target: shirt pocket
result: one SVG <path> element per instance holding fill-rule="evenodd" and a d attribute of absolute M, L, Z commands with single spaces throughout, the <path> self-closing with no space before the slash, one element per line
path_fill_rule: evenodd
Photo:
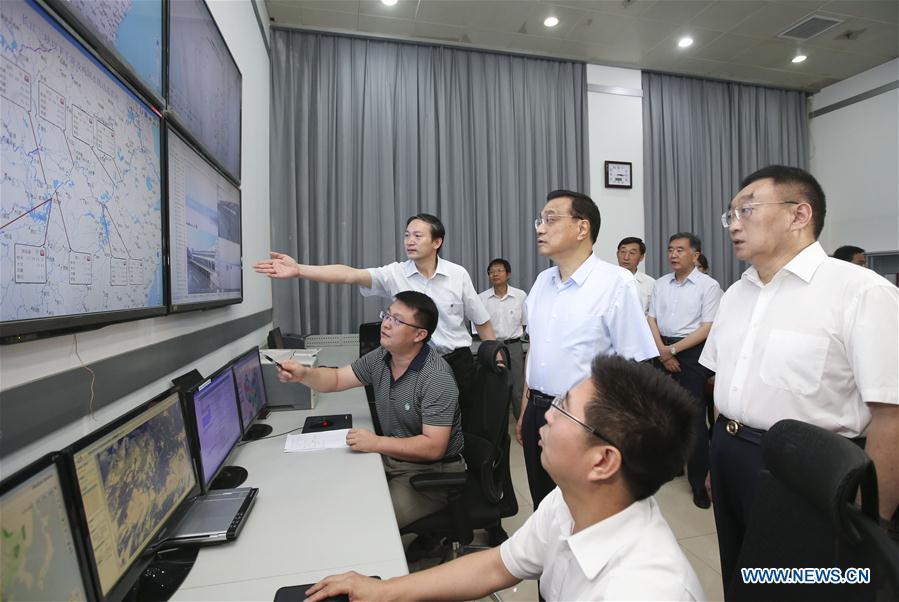
<path fill-rule="evenodd" d="M 769 386 L 790 391 L 797 395 L 808 396 L 814 393 L 820 388 L 830 342 L 827 336 L 800 333 L 772 328 L 760 367 L 760 379 Z"/>

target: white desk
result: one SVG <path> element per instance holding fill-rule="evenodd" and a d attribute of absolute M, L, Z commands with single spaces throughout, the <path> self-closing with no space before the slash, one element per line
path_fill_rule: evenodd
<path fill-rule="evenodd" d="M 283 452 L 286 435 L 246 443 L 237 449 L 229 463 L 247 468 L 249 475 L 244 485 L 259 487 L 257 500 L 238 539 L 232 543 L 201 549 L 195 565 L 172 600 L 272 600 L 279 587 L 314 582 L 327 575 L 352 570 L 385 578 L 407 574 L 408 570 L 380 457 L 376 454 L 364 454 L 345 449 L 287 454 Z M 316 410 L 273 412 L 263 423 L 273 426 L 273 435 L 302 426 L 307 415 L 353 413 L 354 426 L 371 428 L 371 420 L 363 388 L 322 396 Z M 343 365 L 356 357 L 355 349 L 345 347 L 323 348 L 319 361 L 326 365 Z"/>

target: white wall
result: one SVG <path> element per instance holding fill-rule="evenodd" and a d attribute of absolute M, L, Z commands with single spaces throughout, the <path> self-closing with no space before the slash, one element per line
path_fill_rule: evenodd
<path fill-rule="evenodd" d="M 872 252 L 899 250 L 899 108 L 899 90 L 895 89 L 813 118 L 810 122 L 810 169 L 821 184 L 827 196 L 827 214 L 821 238 L 822 245 L 829 252 L 844 244 L 853 244 Z M 899 58 L 824 89 L 812 97 L 812 110 L 818 110 L 899 79 Z"/>
<path fill-rule="evenodd" d="M 627 236 L 644 237 L 643 174 L 643 126 L 641 97 L 601 92 L 588 91 L 588 105 L 591 196 L 599 207 L 602 219 L 601 229 L 594 250 L 599 257 L 617 265 L 616 253 L 618 241 Z M 587 84 L 640 91 L 642 89 L 641 72 L 637 70 L 587 65 Z M 608 160 L 632 162 L 633 189 L 604 188 L 604 164 Z"/>
<path fill-rule="evenodd" d="M 269 193 L 269 138 L 270 70 L 268 58 L 250 0 L 210 3 L 210 8 L 242 73 L 242 218 L 244 303 L 208 311 L 167 316 L 108 326 L 99 330 L 0 347 L 0 391 L 80 366 L 74 351 L 75 335 L 81 357 L 86 364 L 258 312 L 272 307 L 271 285 L 252 271 L 251 265 L 257 258 L 266 257 L 270 246 Z M 6 475 L 46 452 L 60 448 L 164 390 L 172 377 L 194 367 L 207 374 L 245 349 L 264 340 L 269 325 L 229 344 L 181 371 L 168 375 L 95 413 L 48 436 L 2 459 L 2 473 Z M 89 406 L 90 391 L 60 391 L 87 410 Z M 15 425 L 1 424 L 3 429 L 13 429 Z M 0 399 L 0 423 L 2 423 L 2 399 Z"/>

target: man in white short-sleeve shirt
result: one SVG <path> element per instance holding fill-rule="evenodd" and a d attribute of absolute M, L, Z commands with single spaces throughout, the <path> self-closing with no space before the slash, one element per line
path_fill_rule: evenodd
<path fill-rule="evenodd" d="M 651 495 L 675 475 L 684 462 L 689 444 L 693 406 L 688 394 L 651 366 L 615 357 L 596 356 L 590 367 L 588 377 L 551 405 L 540 433 L 544 450 L 540 461 L 558 484 L 523 526 L 499 547 L 469 555 L 425 571 L 383 581 L 352 573 L 327 577 L 306 592 L 311 602 L 344 593 L 352 599 L 374 600 L 429 599 L 460 600 L 479 599 L 528 579 L 539 579 L 541 596 L 547 600 L 704 600 L 704 594 L 697 577 Z"/>
<path fill-rule="evenodd" d="M 714 427 L 711 448 L 711 482 L 725 594 L 731 578 L 751 510 L 762 460 L 759 442 L 763 432 L 782 419 L 797 419 L 856 440 L 876 464 L 881 517 L 890 518 L 899 506 L 899 351 L 899 294 L 896 287 L 872 271 L 828 257 L 817 240 L 824 225 L 825 194 L 813 176 L 801 169 L 776 165 L 763 168 L 744 179 L 722 220 L 730 235 L 737 257 L 752 264 L 724 295 L 699 362 L 716 372 L 714 397 L 719 416 Z"/>
<path fill-rule="evenodd" d="M 468 273 L 463 267 L 443 259 L 439 255 L 445 236 L 445 227 L 435 215 L 422 213 L 408 218 L 404 235 L 404 245 L 408 260 L 376 268 L 360 269 L 344 265 L 315 266 L 298 264 L 294 259 L 284 254 L 272 252 L 269 260 L 257 262 L 254 266 L 255 271 L 277 279 L 297 277 L 319 282 L 358 285 L 363 296 L 381 296 L 389 299 L 404 290 L 414 290 L 428 295 L 438 307 L 439 317 L 437 329 L 428 343 L 451 365 L 459 387 L 460 401 L 464 406 L 475 367 L 470 350 L 472 338 L 467 328 L 468 321 L 474 323 L 481 340 L 494 340 L 495 336 L 486 308 L 478 297 Z"/>
<path fill-rule="evenodd" d="M 655 283 L 655 279 L 644 272 L 638 271 L 638 267 L 645 257 L 646 247 L 644 242 L 639 237 L 626 237 L 619 242 L 616 255 L 619 266 L 629 270 L 634 276 L 637 283 L 640 298 L 645 314 L 649 309 L 649 305 Z"/>

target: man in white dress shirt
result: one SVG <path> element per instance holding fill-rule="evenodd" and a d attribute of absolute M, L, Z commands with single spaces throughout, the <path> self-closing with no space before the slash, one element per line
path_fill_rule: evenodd
<path fill-rule="evenodd" d="M 635 279 L 629 271 L 601 260 L 592 253 L 601 223 L 599 210 L 591 198 L 581 193 L 565 190 L 549 192 L 542 214 L 535 221 L 538 253 L 551 259 L 556 265 L 540 273 L 530 291 L 526 303 L 530 347 L 527 358 L 525 390 L 521 402 L 522 408 L 516 435 L 523 447 L 530 491 L 534 508 L 556 486 L 540 462 L 539 431 L 545 422 L 544 415 L 553 398 L 562 394 L 589 375 L 590 363 L 597 354 L 616 355 L 641 361 L 658 355 L 639 298 Z"/>
<path fill-rule="evenodd" d="M 438 325 L 429 343 L 452 367 L 459 389 L 460 403 L 464 408 L 474 374 L 475 366 L 470 350 L 472 339 L 467 327 L 469 320 L 474 324 L 482 341 L 496 338 L 486 309 L 475 291 L 469 273 L 462 267 L 438 256 L 445 237 L 445 227 L 436 216 L 423 213 L 409 217 L 403 237 L 408 260 L 376 268 L 360 269 L 344 265 L 313 266 L 299 264 L 288 255 L 271 251 L 269 260 L 257 262 L 254 266 L 255 271 L 276 279 L 299 278 L 326 283 L 359 285 L 362 295 L 392 298 L 398 293 L 409 289 L 427 294 L 437 305 L 439 313 Z"/>
<path fill-rule="evenodd" d="M 655 279 L 643 272 L 638 271 L 638 267 L 645 257 L 646 247 L 644 242 L 639 237 L 626 237 L 619 242 L 617 253 L 617 258 L 619 266 L 629 270 L 634 276 L 637 282 L 641 303 L 644 309 L 644 313 L 648 312 L 651 297 L 655 282 Z"/>
<path fill-rule="evenodd" d="M 559 484 L 524 525 L 499 547 L 464 556 L 428 570 L 383 581 L 353 573 L 327 577 L 305 592 L 311 602 L 342 594 L 358 600 L 474 600 L 513 586 L 525 579 L 540 579 L 540 594 L 547 600 L 704 600 L 704 594 L 693 569 L 676 540 L 652 495 L 679 470 L 686 457 L 691 431 L 693 404 L 686 392 L 650 366 L 615 357 L 596 356 L 589 368 L 589 377 L 555 400 L 546 412 L 546 423 L 541 430 L 544 466 Z"/>
<path fill-rule="evenodd" d="M 899 507 L 899 340 L 899 298 L 896 287 L 872 271 L 827 256 L 817 239 L 824 225 L 825 195 L 816 179 L 802 169 L 774 165 L 747 176 L 721 220 L 729 232 L 737 257 L 752 264 L 725 294 L 699 362 L 716 372 L 714 399 L 720 415 L 714 426 L 711 447 L 711 482 L 725 594 L 732 577 L 755 494 L 757 477 L 762 465 L 759 443 L 763 432 L 782 419 L 797 419 L 853 439 L 864 448 L 876 466 L 881 516 L 888 519 Z"/>
<path fill-rule="evenodd" d="M 708 432 L 703 394 L 705 383 L 712 373 L 699 363 L 699 358 L 711 327 L 723 293 L 718 283 L 695 267 L 701 248 L 701 240 L 690 232 L 679 232 L 670 237 L 668 247 L 668 260 L 673 272 L 660 277 L 656 282 L 648 315 L 648 321 L 659 352 L 658 365 L 691 394 L 696 404 L 694 445 L 688 461 L 687 474 L 693 493 L 694 505 L 704 509 L 709 508 L 711 503 L 704 485 L 708 471 Z"/>
<path fill-rule="evenodd" d="M 512 272 L 509 262 L 502 258 L 496 258 L 489 263 L 487 271 L 492 287 L 478 294 L 488 311 L 497 340 L 505 342 L 510 354 L 513 402 L 511 405 L 515 419 L 520 417 L 520 401 L 524 379 L 524 358 L 522 339 L 527 322 L 524 305 L 528 293 L 508 284 Z"/>

